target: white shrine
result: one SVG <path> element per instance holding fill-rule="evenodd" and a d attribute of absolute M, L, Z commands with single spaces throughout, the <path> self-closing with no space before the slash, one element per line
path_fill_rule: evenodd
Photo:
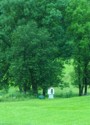
<path fill-rule="evenodd" d="M 51 86 L 48 90 L 48 97 L 49 99 L 53 99 L 54 97 L 54 88 L 52 87 Z"/>

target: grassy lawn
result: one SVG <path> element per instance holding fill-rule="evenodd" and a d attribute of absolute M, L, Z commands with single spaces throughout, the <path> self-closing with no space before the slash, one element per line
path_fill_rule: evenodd
<path fill-rule="evenodd" d="M 78 97 L 57 99 L 50 100 L 48 99 L 43 100 L 35 99 L 31 99 L 26 101 L 8 102 L 0 102 L 0 125 L 90 125 L 90 98 L 89 96 L 85 96 L 83 97 Z"/>

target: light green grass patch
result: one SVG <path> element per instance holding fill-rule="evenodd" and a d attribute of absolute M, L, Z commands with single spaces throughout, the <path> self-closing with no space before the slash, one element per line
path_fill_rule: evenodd
<path fill-rule="evenodd" d="M 79 97 L 63 99 L 55 99 L 51 100 L 47 99 L 43 100 L 36 99 L 32 99 L 27 101 L 9 102 L 1 102 L 0 105 L 0 125 L 89 125 L 90 121 L 90 107 L 89 105 L 90 101 L 90 97 L 88 96 L 86 97 Z"/>

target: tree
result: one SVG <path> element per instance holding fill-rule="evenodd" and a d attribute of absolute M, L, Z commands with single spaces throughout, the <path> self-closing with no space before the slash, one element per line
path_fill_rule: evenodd
<path fill-rule="evenodd" d="M 65 32 L 66 27 L 64 25 L 64 21 L 65 9 L 67 5 L 67 0 L 62 1 L 62 0 L 53 1 L 37 0 L 12 0 L 8 0 L 10 1 L 2 0 L 0 6 L 1 13 L 0 18 L 1 34 L 1 40 L 5 49 L 6 56 L 5 59 L 5 63 L 7 62 L 9 66 L 7 72 L 8 70 L 9 75 L 6 77 L 10 79 L 9 80 L 8 83 L 12 83 L 9 85 L 18 85 L 21 91 L 24 91 L 25 93 L 32 88 L 33 89 L 33 93 L 37 93 L 38 91 L 38 87 L 42 88 L 43 90 L 43 94 L 45 95 L 47 88 L 47 87 L 52 86 L 52 85 L 57 86 L 60 81 L 60 77 L 57 76 L 60 75 L 61 77 L 63 65 L 62 60 L 68 57 L 66 53 L 67 51 L 69 55 L 70 55 L 68 51 L 68 44 Z M 4 57 L 4 51 L 3 49 L 2 54 Z"/>
<path fill-rule="evenodd" d="M 75 68 L 77 76 L 77 83 L 79 87 L 79 94 L 80 96 L 83 95 L 83 88 L 85 88 L 85 92 L 84 93 L 86 96 L 87 92 L 87 85 L 89 84 L 88 81 L 88 71 L 89 67 L 90 53 L 89 51 L 90 47 L 90 40 L 89 42 L 90 36 L 89 37 L 90 31 L 90 11 L 89 4 L 90 6 L 90 1 L 86 0 L 73 0 L 72 2 L 71 0 L 66 10 L 66 16 L 67 28 L 68 26 L 67 31 L 68 33 L 72 42 L 73 48 L 74 46 L 73 51 L 73 55 L 75 62 Z"/>
<path fill-rule="evenodd" d="M 13 53 L 14 59 L 13 61 L 12 59 L 12 64 L 10 72 L 12 71 L 14 74 L 13 76 L 15 80 L 16 78 L 17 83 L 21 83 L 19 85 L 20 88 L 24 86 L 24 90 L 28 91 L 25 89 L 26 86 L 26 88 L 30 87 L 30 83 L 32 87 L 34 93 L 37 93 L 39 87 L 43 88 L 43 93 L 45 96 L 46 89 L 49 85 L 53 85 L 57 76 L 56 71 L 55 71 L 57 67 L 53 64 L 54 60 L 54 55 L 53 57 L 54 51 L 54 49 L 52 43 L 51 44 L 50 39 L 49 32 L 44 28 L 38 28 L 36 23 L 34 21 L 30 21 L 32 22 L 29 22 L 25 25 L 20 26 L 13 32 L 12 37 L 13 44 L 11 50 L 12 55 Z M 47 76 L 47 80 L 46 78 Z"/>

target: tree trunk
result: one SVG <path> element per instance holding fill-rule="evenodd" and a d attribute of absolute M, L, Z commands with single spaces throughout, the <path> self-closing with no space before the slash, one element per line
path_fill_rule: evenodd
<path fill-rule="evenodd" d="M 32 84 L 32 91 L 35 96 L 38 94 L 38 89 L 37 84 L 33 83 Z"/>
<path fill-rule="evenodd" d="M 30 92 L 30 88 L 29 84 L 25 84 L 27 83 L 23 84 L 23 89 L 25 94 L 27 93 L 25 92 Z"/>
<path fill-rule="evenodd" d="M 36 80 L 34 76 L 34 72 L 33 69 L 29 69 L 30 72 L 31 82 L 32 89 L 33 95 L 36 95 L 34 96 L 38 95 L 38 85 Z"/>
<path fill-rule="evenodd" d="M 46 96 L 46 88 L 43 88 L 43 96 Z"/>
<path fill-rule="evenodd" d="M 87 72 L 88 68 L 87 70 L 88 65 L 88 61 L 87 63 L 85 59 L 84 69 L 84 73 L 83 71 L 84 77 L 84 84 L 85 90 L 84 91 L 84 95 L 87 95 L 87 87 L 88 83 L 87 79 L 88 73 Z"/>
<path fill-rule="evenodd" d="M 85 88 L 84 95 L 87 95 L 87 84 L 85 84 Z"/>
<path fill-rule="evenodd" d="M 79 84 L 79 96 L 82 96 L 83 94 L 83 85 Z"/>

